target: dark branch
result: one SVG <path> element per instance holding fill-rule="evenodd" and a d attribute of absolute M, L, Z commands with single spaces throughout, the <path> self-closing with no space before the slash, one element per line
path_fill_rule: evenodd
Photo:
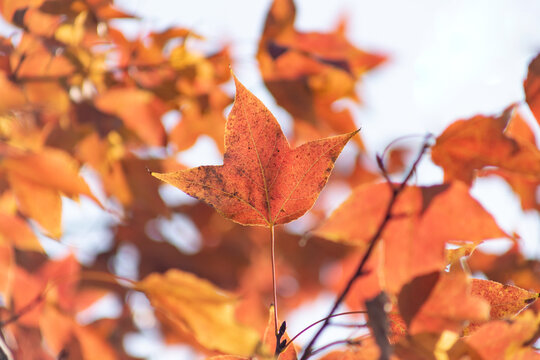
<path fill-rule="evenodd" d="M 386 209 L 384 217 L 376 232 L 370 239 L 368 248 L 359 263 L 355 272 L 351 277 L 342 291 L 336 299 L 328 315 L 325 319 L 322 325 L 307 345 L 300 360 L 306 360 L 315 353 L 313 347 L 316 341 L 329 324 L 331 318 L 351 290 L 352 286 L 357 279 L 363 275 L 365 266 L 383 232 L 388 224 L 392 216 L 392 210 L 399 196 L 405 188 L 408 182 L 414 173 L 421 159 L 429 147 L 429 141 L 432 136 L 428 134 L 424 140 L 422 147 L 419 152 L 409 171 L 401 183 L 396 187 L 390 181 L 389 184 L 391 191 L 391 196 Z M 377 160 L 384 177 L 389 181 L 389 177 L 381 156 Z"/>
<path fill-rule="evenodd" d="M 19 311 L 8 318 L 0 321 L 0 328 L 1 328 L 11 323 L 15 322 L 21 317 L 35 308 L 38 304 L 44 300 L 45 294 L 46 293 L 42 292 L 26 305 L 19 310 Z"/>

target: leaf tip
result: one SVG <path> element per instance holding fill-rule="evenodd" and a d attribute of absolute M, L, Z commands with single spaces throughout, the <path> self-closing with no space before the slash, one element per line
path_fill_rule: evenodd
<path fill-rule="evenodd" d="M 146 169 L 149 174 L 154 177 L 160 180 L 164 181 L 163 176 L 164 174 L 156 172 L 154 172 L 150 170 L 148 168 Z"/>
<path fill-rule="evenodd" d="M 359 128 L 353 131 L 346 135 L 348 135 L 347 141 L 349 140 L 358 134 L 361 130 L 361 128 Z"/>
<path fill-rule="evenodd" d="M 243 89 L 244 87 L 243 85 L 234 73 L 231 67 L 230 72 L 231 72 L 231 76 L 233 79 L 235 84 L 236 92 L 237 94 L 239 91 L 239 89 Z"/>

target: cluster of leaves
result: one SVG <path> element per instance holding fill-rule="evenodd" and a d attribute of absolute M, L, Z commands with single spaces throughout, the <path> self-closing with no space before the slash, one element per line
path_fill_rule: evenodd
<path fill-rule="evenodd" d="M 327 345 L 314 348 L 316 338 L 342 316 L 350 316 L 356 329 L 349 338 L 331 344 L 342 348 L 324 355 L 323 359 L 537 359 L 533 345 L 540 335 L 537 297 L 540 286 L 540 263 L 522 254 L 518 234 L 507 235 L 468 191 L 478 176 L 497 176 L 505 180 L 520 198 L 524 210 L 540 212 L 536 193 L 540 184 L 540 154 L 534 134 L 515 104 L 498 116 L 478 116 L 452 123 L 435 141 L 430 158 L 445 170 L 444 184 L 411 187 L 408 183 L 428 143 L 409 167 L 405 166 L 410 150 L 397 147 L 374 160 L 364 146 L 350 112 L 333 108 L 334 101 L 345 98 L 359 102 L 354 89 L 361 75 L 384 62 L 385 57 L 360 50 L 346 40 L 344 23 L 331 33 L 300 32 L 294 27 L 295 9 L 292 0 L 275 0 L 270 8 L 257 52 L 262 78 L 279 105 L 293 115 L 294 131 L 291 148 L 271 112 L 236 79 L 236 99 L 226 122 L 223 111 L 233 100 L 221 87 L 231 79 L 229 51 L 226 47 L 206 56 L 190 49 L 189 42 L 205 40 L 185 28 L 172 28 L 130 40 L 112 25 L 112 20 L 133 18 L 105 0 L 0 0 L 0 14 L 19 30 L 13 37 L 0 39 L 0 296 L 1 350 L 8 359 L 133 359 L 123 344 L 126 335 L 158 327 L 166 343 L 185 344 L 214 359 L 306 359 L 319 354 Z M 56 260 L 45 253 L 36 233 L 60 240 L 62 236 L 62 202 L 83 195 L 111 213 L 113 242 L 92 261 L 82 264 L 72 255 Z M 322 320 L 322 328 L 303 350 L 295 347 L 279 318 L 322 292 L 331 290 L 338 294 L 334 309 Z M 329 181 L 355 187 L 350 197 L 329 218 L 315 201 L 329 179 L 335 160 L 350 139 L 357 157 L 353 169 L 336 171 Z M 210 137 L 224 154 L 224 165 L 186 169 L 176 159 L 203 135 Z M 166 238 L 159 222 L 177 216 L 190 220 L 200 234 L 201 246 L 195 253 L 185 253 Z M 524 85 L 527 102 L 536 119 L 540 119 L 540 55 L 532 62 Z M 224 217 L 202 202 L 167 204 L 158 191 L 162 184 L 145 170 L 215 207 Z M 106 296 L 117 298 L 122 310 L 116 316 L 83 321 L 81 315 Z M 318 225 L 307 239 L 280 225 L 298 218 L 307 212 Z M 117 264 L 126 246 L 140 255 L 130 260 L 137 271 L 136 278 L 119 281 Z M 516 244 L 499 257 L 474 249 L 482 242 L 504 236 Z M 149 325 L 130 300 L 138 292 L 144 293 L 154 309 Z M 94 193 L 80 174 L 81 167 L 91 171 L 102 190 Z M 352 311 L 345 314 L 335 313 L 343 301 Z M 163 115 L 177 120 L 173 126 L 163 126 Z M 481 273 L 494 281 L 473 279 L 470 273 Z"/>

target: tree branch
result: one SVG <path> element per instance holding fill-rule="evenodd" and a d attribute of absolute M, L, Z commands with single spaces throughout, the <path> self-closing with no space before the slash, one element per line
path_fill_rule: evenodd
<path fill-rule="evenodd" d="M 376 245 L 392 216 L 392 210 L 399 196 L 405 188 L 408 182 L 414 173 L 421 159 L 429 147 L 429 141 L 432 135 L 426 135 L 422 147 L 419 152 L 409 171 L 406 176 L 397 187 L 390 182 L 388 174 L 381 157 L 377 157 L 378 164 L 383 175 L 389 184 L 391 191 L 391 197 L 388 203 L 383 220 L 375 233 L 369 241 L 369 245 L 364 255 L 360 261 L 355 272 L 351 277 L 342 291 L 336 299 L 328 315 L 325 319 L 322 325 L 307 345 L 300 360 L 306 360 L 316 352 L 313 349 L 314 344 L 329 324 L 331 318 L 351 290 L 352 286 L 357 279 L 363 275 L 364 268 L 368 260 Z"/>

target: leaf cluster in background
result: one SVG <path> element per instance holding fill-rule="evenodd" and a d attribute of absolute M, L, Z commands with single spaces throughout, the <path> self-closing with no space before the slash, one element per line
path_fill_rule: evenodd
<path fill-rule="evenodd" d="M 348 41 L 344 22 L 329 33 L 301 32 L 295 26 L 295 7 L 292 0 L 275 0 L 269 9 L 256 56 L 264 83 L 278 104 L 293 117 L 291 147 L 271 112 L 237 80 L 234 106 L 226 119 L 225 111 L 233 102 L 233 94 L 224 89 L 232 80 L 230 67 L 234 68 L 227 46 L 203 54 L 190 45 L 205 39 L 187 28 L 175 27 L 131 39 L 113 26 L 114 20 L 139 21 L 116 7 L 112 1 L 82 0 L 4 0 L 0 2 L 0 15 L 19 30 L 16 36 L 0 38 L 0 316 L 2 352 L 16 359 L 137 359 L 126 346 L 126 337 L 157 330 L 167 344 L 185 344 L 209 359 L 273 359 L 276 342 L 268 232 L 266 227 L 289 222 L 307 213 L 316 225 L 308 235 L 298 235 L 285 226 L 276 227 L 276 262 L 280 319 L 325 292 L 340 293 L 382 223 L 392 190 L 388 179 L 405 175 L 413 149 L 397 145 L 385 153 L 383 175 L 374 170 L 378 164 L 372 149 L 366 148 L 350 111 L 333 107 L 341 98 L 361 102 L 355 89 L 363 74 L 380 66 L 388 57 L 360 49 Z M 350 311 L 369 313 L 345 318 L 355 324 L 349 338 L 314 356 L 325 360 L 414 359 L 539 359 L 534 345 L 539 336 L 540 262 L 523 254 L 519 234 L 506 234 L 469 192 L 477 178 L 495 176 L 504 180 L 520 199 L 523 210 L 539 214 L 540 152 L 531 125 L 524 120 L 527 104 L 540 125 L 540 55 L 530 63 L 524 87 L 526 105 L 501 104 L 501 115 L 480 115 L 452 122 L 436 139 L 430 153 L 432 161 L 444 170 L 444 183 L 427 186 L 406 185 L 398 197 L 366 267 L 344 301 Z M 111 241 L 90 261 L 79 261 L 73 254 L 59 259 L 46 253 L 38 237 L 62 240 L 62 208 L 68 198 L 77 201 L 84 196 L 110 215 Z M 210 137 L 224 156 L 223 165 L 188 169 L 177 159 L 202 136 Z M 191 252 L 174 245 L 160 225 L 178 217 L 192 223 L 200 237 L 200 247 Z M 352 188 L 352 194 L 329 217 L 315 200 L 327 182 Z M 158 190 L 164 185 L 147 171 L 206 202 L 167 203 Z M 509 238 L 515 245 L 502 255 L 487 254 L 475 247 L 496 238 Z M 279 356 L 279 360 L 297 360 L 303 351 L 291 332 L 281 334 L 287 345 Z M 348 140 L 353 168 L 329 173 Z M 109 298 L 120 304 L 117 315 L 86 317 Z M 135 269 L 133 279 L 122 279 L 118 264 Z M 136 306 L 142 295 L 152 307 L 150 312 Z"/>

